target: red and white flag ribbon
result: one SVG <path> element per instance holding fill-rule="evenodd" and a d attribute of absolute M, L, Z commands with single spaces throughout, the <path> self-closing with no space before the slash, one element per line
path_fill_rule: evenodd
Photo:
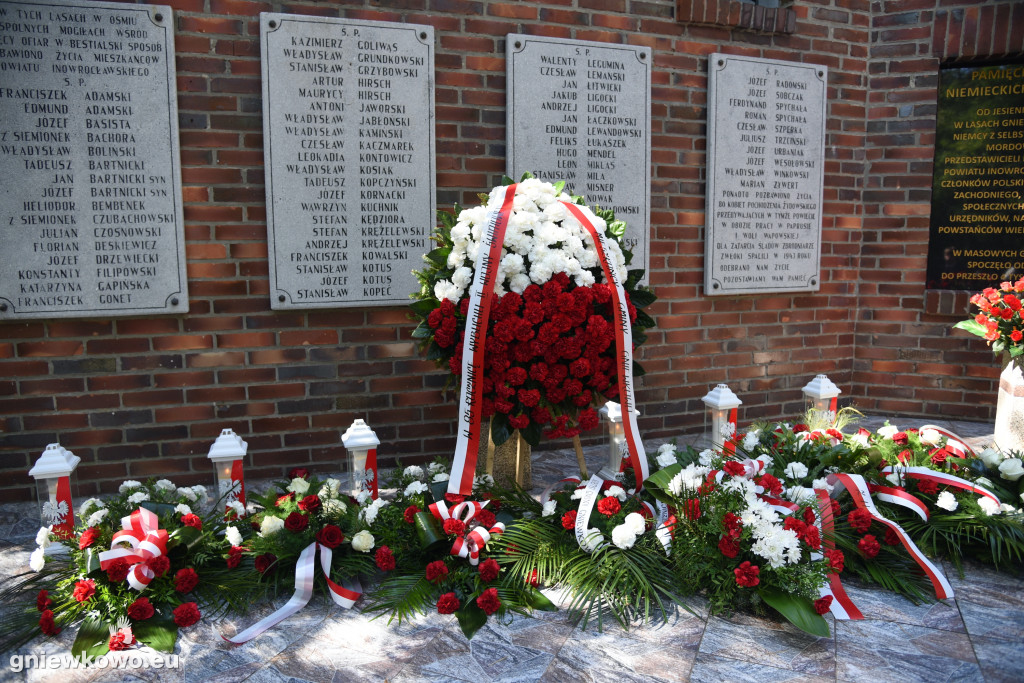
<path fill-rule="evenodd" d="M 128 516 L 122 518 L 122 530 L 115 533 L 112 538 L 110 550 L 99 553 L 100 567 L 105 572 L 116 560 L 124 560 L 131 566 L 126 579 L 131 587 L 138 591 L 143 591 L 156 575 L 148 566 L 148 561 L 167 552 L 168 532 L 158 528 L 159 522 L 156 514 L 146 508 L 139 508 Z"/>
<path fill-rule="evenodd" d="M 896 471 L 903 477 L 929 481 L 942 485 L 957 488 L 986 497 L 998 505 L 1000 501 L 997 496 L 986 489 L 961 478 L 948 474 L 936 471 L 926 467 L 915 466 L 895 469 L 890 465 L 879 471 L 884 476 Z"/>
<path fill-rule="evenodd" d="M 946 447 L 948 447 L 959 457 L 964 457 L 968 454 L 972 457 L 978 457 L 975 452 L 966 442 L 966 441 L 954 433 L 939 426 L 933 425 L 924 425 L 919 429 L 919 433 L 927 429 L 931 429 L 936 431 L 941 435 L 947 438 L 947 442 Z"/>
<path fill-rule="evenodd" d="M 828 583 L 820 587 L 819 594 L 822 598 L 829 594 L 834 598 L 829 609 L 836 619 L 845 620 L 864 620 L 863 615 L 846 593 L 843 587 L 838 573 L 829 571 Z M 820 525 L 823 547 L 829 550 L 835 549 L 834 536 L 834 522 L 830 497 L 828 492 L 824 489 L 813 489 L 818 499 L 818 519 Z M 821 559 L 825 555 L 817 553 L 812 553 L 812 559 Z"/>
<path fill-rule="evenodd" d="M 882 501 L 902 506 L 909 509 L 919 515 L 923 521 L 928 521 L 929 517 L 929 513 L 926 505 L 921 500 L 905 491 L 902 487 L 888 487 L 879 485 L 869 484 L 868 489 L 875 497 Z"/>
<path fill-rule="evenodd" d="M 320 563 L 333 601 L 345 609 L 351 608 L 361 595 L 362 588 L 357 580 L 344 581 L 345 586 L 330 580 L 330 569 L 333 550 L 314 541 L 301 552 L 296 564 L 295 573 L 295 591 L 287 603 L 270 615 L 231 638 L 223 639 L 234 644 L 242 644 L 256 637 L 302 609 L 309 601 L 313 592 L 315 577 L 316 553 L 320 550 Z"/>
<path fill-rule="evenodd" d="M 479 562 L 480 553 L 492 537 L 504 532 L 506 526 L 501 522 L 497 522 L 489 528 L 480 525 L 468 530 L 464 535 L 457 537 L 450 552 L 451 555 L 468 559 L 471 565 L 476 566 Z M 457 519 L 468 526 L 470 522 L 490 502 L 464 501 L 457 504 L 449 510 L 444 500 L 430 504 L 429 509 L 433 516 L 442 521 L 449 519 Z"/>
<path fill-rule="evenodd" d="M 377 452 L 377 448 L 370 448 L 367 453 L 365 465 L 365 480 L 370 491 L 371 499 L 377 500 L 379 496 L 378 477 Z"/>

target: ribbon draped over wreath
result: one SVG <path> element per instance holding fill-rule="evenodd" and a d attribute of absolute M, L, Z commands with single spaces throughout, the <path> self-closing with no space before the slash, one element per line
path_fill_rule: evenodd
<path fill-rule="evenodd" d="M 457 519 L 467 526 L 467 531 L 464 535 L 457 538 L 450 551 L 451 555 L 468 559 L 471 565 L 475 566 L 479 564 L 479 554 L 489 540 L 493 537 L 504 532 L 506 526 L 501 522 L 497 522 L 489 530 L 483 526 L 477 526 L 470 530 L 468 528 L 470 522 L 489 502 L 464 501 L 457 504 L 449 510 L 444 500 L 429 505 L 429 510 L 435 518 L 442 522 L 449 519 Z"/>
<path fill-rule="evenodd" d="M 310 601 L 313 591 L 315 578 L 316 556 L 319 548 L 320 563 L 331 597 L 336 604 L 346 609 L 351 608 L 361 595 L 363 589 L 357 579 L 343 581 L 344 586 L 330 580 L 330 570 L 333 550 L 314 541 L 300 553 L 295 570 L 295 590 L 288 602 L 276 611 L 233 637 L 223 639 L 234 644 L 242 644 L 256 637 L 302 609 Z"/>
<path fill-rule="evenodd" d="M 100 568 L 105 571 L 116 561 L 123 560 L 131 565 L 126 579 L 132 588 L 141 592 L 146 588 L 156 575 L 148 565 L 148 561 L 167 553 L 168 531 L 159 528 L 159 522 L 156 514 L 144 508 L 139 508 L 127 516 L 122 518 L 122 530 L 115 533 L 112 538 L 110 551 L 99 552 Z"/>

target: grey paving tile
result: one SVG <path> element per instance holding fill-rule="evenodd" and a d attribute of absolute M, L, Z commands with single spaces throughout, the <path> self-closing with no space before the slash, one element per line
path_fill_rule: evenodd
<path fill-rule="evenodd" d="M 866 619 L 881 620 L 922 626 L 957 632 L 967 632 L 954 599 L 916 605 L 905 597 L 889 591 L 851 581 L 843 581 L 844 588 L 856 607 L 860 610 Z"/>
<path fill-rule="evenodd" d="M 975 654 L 983 675 L 987 683 L 1018 683 L 1024 679 L 1024 668 L 1021 664 L 1024 659 L 1024 643 L 1019 639 L 1012 640 L 976 636 L 971 638 Z"/>
<path fill-rule="evenodd" d="M 699 647 L 700 653 L 718 657 L 724 657 L 818 676 L 835 676 L 835 638 L 816 637 L 801 631 L 787 622 L 779 622 L 751 617 L 724 619 L 720 617 L 710 617 Z"/>
<path fill-rule="evenodd" d="M 689 679 L 693 683 L 721 683 L 725 681 L 732 683 L 831 683 L 836 679 L 832 676 L 825 676 L 803 673 L 756 663 L 701 653 L 697 657 L 692 666 Z"/>
<path fill-rule="evenodd" d="M 836 655 L 838 680 L 861 681 L 892 681 L 902 683 L 931 683 L 935 681 L 982 681 L 981 671 L 968 637 L 964 634 L 904 624 L 878 621 L 841 621 L 836 623 Z"/>

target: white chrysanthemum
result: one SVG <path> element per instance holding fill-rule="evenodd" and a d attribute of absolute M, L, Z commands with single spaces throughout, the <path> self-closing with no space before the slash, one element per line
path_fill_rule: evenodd
<path fill-rule="evenodd" d="M 37 546 L 44 549 L 50 546 L 50 534 L 53 527 L 41 527 L 37 533 L 35 541 L 36 541 Z"/>
<path fill-rule="evenodd" d="M 99 525 L 105 520 L 109 513 L 108 509 L 101 509 L 92 513 L 86 521 L 86 526 L 90 527 Z"/>
<path fill-rule="evenodd" d="M 884 438 L 888 438 L 891 439 L 894 435 L 900 431 L 897 427 L 887 424 L 877 430 L 877 433 Z"/>
<path fill-rule="evenodd" d="M 935 503 L 937 507 L 944 509 L 948 511 L 953 511 L 957 509 L 958 503 L 952 493 L 948 491 L 944 491 L 939 494 Z"/>
<path fill-rule="evenodd" d="M 310 483 L 304 478 L 297 477 L 292 479 L 291 483 L 287 486 L 286 490 L 295 493 L 296 497 L 304 497 L 307 493 L 310 487 Z"/>
<path fill-rule="evenodd" d="M 177 488 L 176 494 L 180 497 L 182 497 L 191 502 L 197 502 L 197 494 L 190 488 L 186 487 L 184 488 Z"/>
<path fill-rule="evenodd" d="M 403 476 L 409 477 L 420 478 L 423 476 L 424 472 L 421 466 L 415 465 L 410 465 L 405 468 L 403 472 Z"/>
<path fill-rule="evenodd" d="M 105 507 L 103 502 L 96 498 L 90 498 L 83 502 L 79 511 L 79 516 L 83 517 L 89 515 L 93 510 Z"/>
<path fill-rule="evenodd" d="M 710 449 L 703 449 L 698 455 L 698 460 L 699 464 L 706 467 L 710 467 L 716 454 Z"/>
<path fill-rule="evenodd" d="M 124 493 L 130 490 L 141 487 L 142 485 L 139 481 L 131 480 L 126 480 L 120 485 L 119 490 L 120 493 Z"/>
<path fill-rule="evenodd" d="M 450 478 L 450 474 L 443 472 L 438 472 L 432 477 L 432 482 L 436 483 L 448 481 Z"/>
<path fill-rule="evenodd" d="M 41 548 L 36 548 L 31 554 L 29 564 L 30 569 L 35 572 L 41 572 L 45 565 L 45 551 Z"/>
<path fill-rule="evenodd" d="M 808 467 L 801 462 L 795 461 L 787 465 L 784 471 L 786 476 L 793 479 L 801 479 L 808 474 Z"/>
<path fill-rule="evenodd" d="M 163 491 L 171 491 L 176 489 L 176 485 L 168 479 L 160 479 L 155 482 L 155 487 Z"/>
<path fill-rule="evenodd" d="M 126 501 L 132 504 L 137 504 L 146 501 L 150 500 L 150 496 L 148 492 L 143 491 L 139 491 L 130 495 Z"/>
<path fill-rule="evenodd" d="M 284 522 L 281 518 L 270 515 L 266 515 L 262 520 L 259 534 L 264 537 L 275 534 L 276 533 L 284 528 Z"/>
<path fill-rule="evenodd" d="M 546 517 L 554 515 L 556 511 L 557 505 L 555 500 L 549 500 L 543 505 L 542 516 Z"/>
<path fill-rule="evenodd" d="M 423 493 L 427 491 L 429 487 L 424 482 L 414 481 L 407 486 L 404 491 L 404 495 L 407 497 Z"/>
<path fill-rule="evenodd" d="M 192 509 L 186 504 L 180 503 L 175 506 L 174 510 L 177 514 L 184 515 L 192 514 Z"/>
<path fill-rule="evenodd" d="M 646 521 L 642 515 L 636 512 L 627 514 L 624 520 L 623 525 L 630 529 L 635 535 L 641 535 L 646 530 Z"/>
<path fill-rule="evenodd" d="M 753 480 L 742 478 L 732 477 L 722 483 L 722 489 L 726 491 L 735 491 L 745 496 L 754 494 L 757 486 Z"/>
<path fill-rule="evenodd" d="M 605 492 L 605 497 L 614 497 L 620 500 L 620 502 L 624 502 L 627 498 L 626 492 L 622 487 L 618 486 L 610 486 Z"/>
<path fill-rule="evenodd" d="M 938 446 L 943 437 L 937 430 L 931 428 L 927 428 L 920 431 L 918 435 L 921 442 L 924 444 L 932 446 Z"/>
<path fill-rule="evenodd" d="M 622 549 L 629 549 L 635 544 L 637 537 L 633 530 L 625 524 L 621 524 L 613 528 L 611 535 L 612 543 L 616 546 Z"/>
<path fill-rule="evenodd" d="M 755 429 L 746 433 L 742 442 L 743 449 L 748 452 L 754 449 L 760 443 L 759 436 L 759 430 Z"/>
<path fill-rule="evenodd" d="M 225 530 L 225 538 L 230 545 L 234 546 L 238 546 L 242 545 L 243 541 L 240 531 L 235 526 L 228 526 Z"/>
<path fill-rule="evenodd" d="M 986 496 L 978 497 L 978 504 L 987 516 L 992 516 L 1000 513 L 1000 505 L 996 502 Z"/>
<path fill-rule="evenodd" d="M 236 500 L 231 500 L 226 503 L 226 508 L 228 508 L 238 517 L 244 517 L 245 513 L 245 508 L 240 501 Z"/>
<path fill-rule="evenodd" d="M 354 535 L 351 541 L 351 545 L 354 550 L 361 552 L 369 552 L 374 546 L 375 540 L 372 534 L 368 530 L 363 530 Z"/>

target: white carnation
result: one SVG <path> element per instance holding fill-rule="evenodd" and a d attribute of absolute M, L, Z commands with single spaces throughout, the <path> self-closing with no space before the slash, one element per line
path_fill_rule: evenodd
<path fill-rule="evenodd" d="M 664 468 L 677 463 L 677 459 L 673 452 L 662 453 L 659 451 L 656 460 L 658 466 Z"/>
<path fill-rule="evenodd" d="M 759 430 L 755 429 L 746 433 L 742 442 L 743 449 L 749 452 L 755 448 L 760 443 L 759 436 Z"/>
<path fill-rule="evenodd" d="M 432 482 L 436 483 L 448 481 L 450 478 L 450 474 L 443 472 L 439 472 L 433 475 Z"/>
<path fill-rule="evenodd" d="M 877 433 L 883 437 L 891 439 L 896 433 L 900 431 L 897 427 L 887 424 L 877 430 Z"/>
<path fill-rule="evenodd" d="M 1006 504 L 1000 504 L 1000 512 L 1007 514 L 1011 514 L 1017 511 L 1013 506 Z"/>
<path fill-rule="evenodd" d="M 45 565 L 45 551 L 41 548 L 36 548 L 31 554 L 29 564 L 30 569 L 35 572 L 41 572 Z"/>
<path fill-rule="evenodd" d="M 260 530 L 260 535 L 264 537 L 275 534 L 284 528 L 284 522 L 281 518 L 270 515 L 266 515 L 262 520 Z"/>
<path fill-rule="evenodd" d="M 176 494 L 180 497 L 182 497 L 191 502 L 197 502 L 197 494 L 190 488 L 186 487 L 184 488 L 177 488 Z"/>
<path fill-rule="evenodd" d="M 190 487 L 196 497 L 196 500 L 201 504 L 205 503 L 207 499 L 207 490 L 205 486 L 201 485 L 197 485 Z"/>
<path fill-rule="evenodd" d="M 859 432 L 855 434 L 848 437 L 849 442 L 863 448 L 869 447 L 869 435 L 862 432 Z"/>
<path fill-rule="evenodd" d="M 93 510 L 105 507 L 103 502 L 96 498 L 89 498 L 80 506 L 79 515 L 84 517 L 92 512 Z"/>
<path fill-rule="evenodd" d="M 1000 504 L 985 496 L 983 496 L 978 499 L 978 504 L 988 517 L 999 514 L 1001 510 L 1000 508 Z"/>
<path fill-rule="evenodd" d="M 938 495 L 936 502 L 936 506 L 949 511 L 957 510 L 958 504 L 953 494 L 948 491 L 944 491 Z"/>
<path fill-rule="evenodd" d="M 432 474 L 434 474 L 438 472 L 445 471 L 445 467 L 444 464 L 437 462 L 431 462 L 428 466 L 427 470 Z"/>
<path fill-rule="evenodd" d="M 403 494 L 407 497 L 428 491 L 428 487 L 425 483 L 417 481 L 412 481 L 405 489 Z"/>
<path fill-rule="evenodd" d="M 243 541 L 240 531 L 235 526 L 228 526 L 225 531 L 225 539 L 233 546 L 238 546 L 242 545 Z"/>
<path fill-rule="evenodd" d="M 786 476 L 793 479 L 801 479 L 808 474 L 808 467 L 801 462 L 795 461 L 787 465 L 784 471 Z"/>
<path fill-rule="evenodd" d="M 37 546 L 44 549 L 50 546 L 50 535 L 52 527 L 41 527 L 37 533 L 36 538 L 36 542 Z"/>
<path fill-rule="evenodd" d="M 407 477 L 420 478 L 423 476 L 424 472 L 421 466 L 415 465 L 410 465 L 404 469 L 403 476 Z"/>
<path fill-rule="evenodd" d="M 772 457 L 766 454 L 762 454 L 755 459 L 763 464 L 761 471 L 764 472 L 768 470 L 772 467 L 774 460 Z"/>
<path fill-rule="evenodd" d="M 86 522 L 86 526 L 90 527 L 99 525 L 105 520 L 109 513 L 108 509 L 100 509 L 90 515 Z"/>
<path fill-rule="evenodd" d="M 142 485 L 139 481 L 131 480 L 126 480 L 120 485 L 119 490 L 120 493 L 124 493 L 130 490 L 141 487 Z"/>
<path fill-rule="evenodd" d="M 614 545 L 622 549 L 629 549 L 636 543 L 637 536 L 631 528 L 624 524 L 620 524 L 613 529 L 611 534 L 612 542 Z"/>
<path fill-rule="evenodd" d="M 310 488 L 310 483 L 304 478 L 297 477 L 292 479 L 291 483 L 287 486 L 286 490 L 295 493 L 296 497 L 304 497 Z"/>
<path fill-rule="evenodd" d="M 903 486 L 903 478 L 900 472 L 898 470 L 886 475 L 885 479 L 894 486 Z"/>
<path fill-rule="evenodd" d="M 816 479 L 812 482 L 812 489 L 824 489 L 827 493 L 831 494 L 834 488 L 834 486 L 828 483 L 827 478 L 824 477 Z"/>
<path fill-rule="evenodd" d="M 144 491 L 140 491 L 133 494 L 131 494 L 126 501 L 132 504 L 137 504 L 150 499 L 149 493 Z"/>
<path fill-rule="evenodd" d="M 634 534 L 639 535 L 645 531 L 646 527 L 646 521 L 642 515 L 636 512 L 627 514 L 624 520 L 623 525 L 632 530 Z"/>
<path fill-rule="evenodd" d="M 180 503 L 174 507 L 174 511 L 181 515 L 185 515 L 192 514 L 192 510 L 187 504 Z"/>
<path fill-rule="evenodd" d="M 351 541 L 351 545 L 354 550 L 361 552 L 369 552 L 374 546 L 375 540 L 372 534 L 366 530 L 362 530 L 353 537 Z"/>
<path fill-rule="evenodd" d="M 457 304 L 465 289 L 459 287 L 450 281 L 446 280 L 439 280 L 434 287 L 434 296 L 440 301 L 447 299 Z"/>
<path fill-rule="evenodd" d="M 712 462 L 715 455 L 714 451 L 710 449 L 703 449 L 698 455 L 698 460 L 701 466 L 710 467 Z"/>
<path fill-rule="evenodd" d="M 226 503 L 226 508 L 230 508 L 233 513 L 238 517 L 243 517 L 245 514 L 245 509 L 241 502 L 237 500 L 232 500 Z"/>
<path fill-rule="evenodd" d="M 610 486 L 605 492 L 605 497 L 614 497 L 619 498 L 620 502 L 624 502 L 627 498 L 626 492 L 622 487 L 618 486 Z"/>
<path fill-rule="evenodd" d="M 669 454 L 674 454 L 676 451 L 676 447 L 671 443 L 666 443 L 659 446 L 657 451 L 659 455 L 668 453 Z"/>
<path fill-rule="evenodd" d="M 549 500 L 544 504 L 542 512 L 542 516 L 546 517 L 554 515 L 556 511 L 557 505 L 555 500 Z"/>
<path fill-rule="evenodd" d="M 452 276 L 452 282 L 455 286 L 465 290 L 471 283 L 473 275 L 473 270 L 466 266 L 461 266 L 455 270 Z"/>
<path fill-rule="evenodd" d="M 176 489 L 176 485 L 168 479 L 161 479 L 155 482 L 155 487 L 163 491 L 170 491 Z"/>
<path fill-rule="evenodd" d="M 577 488 L 573 493 L 571 497 L 572 500 L 581 500 L 586 490 L 585 488 Z"/>

